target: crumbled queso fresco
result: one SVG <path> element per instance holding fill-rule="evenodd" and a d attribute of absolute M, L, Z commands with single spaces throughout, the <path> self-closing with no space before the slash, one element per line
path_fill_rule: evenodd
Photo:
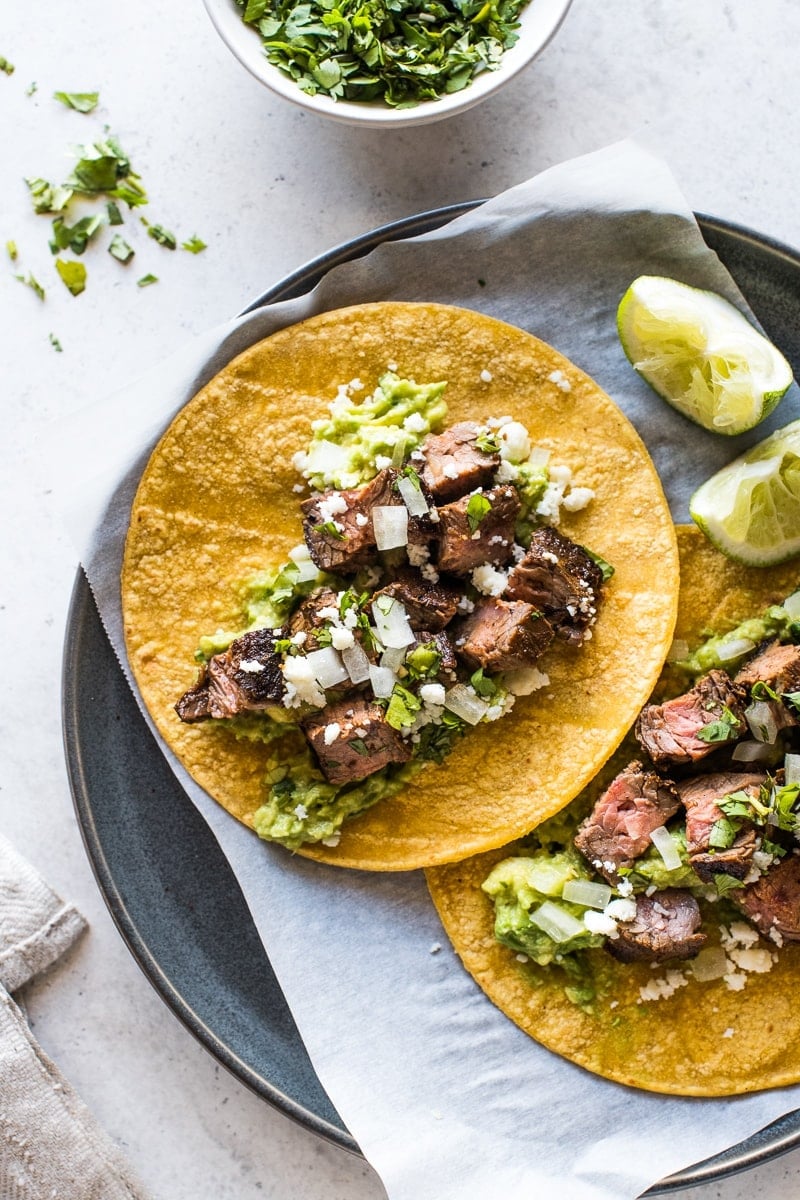
<path fill-rule="evenodd" d="M 743 921 L 732 921 L 730 926 L 720 925 L 720 953 L 713 949 L 707 953 L 719 958 L 719 968 L 702 976 L 704 980 L 721 977 L 729 990 L 740 991 L 746 986 L 748 973 L 767 973 L 778 960 L 776 952 L 761 943 L 761 938 L 757 931 Z M 691 964 L 687 964 L 683 969 L 675 968 L 669 970 L 660 978 L 653 977 L 639 990 L 640 999 L 645 1002 L 669 997 L 680 987 L 688 983 L 689 974 L 695 974 Z M 722 1036 L 733 1036 L 727 1033 Z"/>

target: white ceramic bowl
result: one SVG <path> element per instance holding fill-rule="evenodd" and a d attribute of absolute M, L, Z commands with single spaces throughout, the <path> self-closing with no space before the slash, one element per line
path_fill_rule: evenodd
<path fill-rule="evenodd" d="M 557 31 L 567 14 L 572 0 L 530 0 L 521 13 L 518 42 L 502 55 L 499 67 L 493 71 L 482 71 L 464 90 L 443 96 L 437 101 L 425 101 L 413 108 L 395 109 L 381 101 L 360 102 L 336 101 L 325 95 L 308 96 L 287 76 L 269 62 L 263 52 L 261 39 L 257 31 L 242 21 L 242 9 L 232 0 L 203 0 L 209 16 L 224 42 L 251 74 L 277 94 L 309 111 L 347 124 L 385 128 L 427 124 L 468 109 L 499 90 L 542 51 Z"/>

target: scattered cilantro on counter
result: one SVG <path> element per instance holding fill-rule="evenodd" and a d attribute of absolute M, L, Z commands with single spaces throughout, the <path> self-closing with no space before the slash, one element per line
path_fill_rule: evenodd
<path fill-rule="evenodd" d="M 67 106 L 81 113 L 87 114 L 93 111 L 97 105 L 99 100 L 99 92 L 73 93 L 61 91 L 56 91 L 53 95 L 55 99 Z"/>
<path fill-rule="evenodd" d="M 147 228 L 148 236 L 154 239 L 160 245 L 170 250 L 175 250 L 177 245 L 177 240 L 174 234 L 159 224 L 148 224 Z"/>
<path fill-rule="evenodd" d="M 148 273 L 137 280 L 137 286 L 141 288 L 149 286 L 158 282 L 158 277 L 150 273 Z"/>
<path fill-rule="evenodd" d="M 324 93 L 335 99 L 366 101 L 382 99 L 392 107 L 409 107 L 465 88 L 479 71 L 496 69 L 502 54 L 517 41 L 518 16 L 526 0 L 389 0 L 306 0 L 235 0 L 244 11 L 242 19 L 260 32 L 268 60 L 291 78 L 308 94 Z"/>
<path fill-rule="evenodd" d="M 57 258 L 55 264 L 58 273 L 67 288 L 74 297 L 85 291 L 87 273 L 85 265 L 73 260 L 64 260 Z"/>
<path fill-rule="evenodd" d="M 14 72 L 15 68 L 13 64 L 7 59 L 0 54 L 0 70 L 8 76 L 11 76 Z"/>
<path fill-rule="evenodd" d="M 51 332 L 49 335 L 49 339 L 50 343 L 57 352 L 63 352 L 63 347 L 59 339 Z"/>
<path fill-rule="evenodd" d="M 18 256 L 18 249 L 15 241 L 9 239 L 6 243 L 6 249 L 9 259 L 13 262 L 17 260 Z"/>
<path fill-rule="evenodd" d="M 115 234 L 110 241 L 108 248 L 108 252 L 119 261 L 126 264 L 134 255 L 135 251 L 120 234 Z"/>
<path fill-rule="evenodd" d="M 46 296 L 45 290 L 42 286 L 36 279 L 30 271 L 26 275 L 20 274 L 15 275 L 16 279 L 32 289 L 36 294 L 40 300 L 44 301 Z"/>
<path fill-rule="evenodd" d="M 32 96 L 36 93 L 38 89 L 38 84 L 33 80 L 25 90 L 26 96 Z"/>
<path fill-rule="evenodd" d="M 57 216 L 52 222 L 53 234 L 50 243 L 51 252 L 55 255 L 61 250 L 69 249 L 77 255 L 83 254 L 89 242 L 104 225 L 104 220 L 101 214 L 95 214 L 81 219 L 72 226 L 67 225 L 63 217 Z"/>
<path fill-rule="evenodd" d="M 195 234 L 192 237 L 181 243 L 181 247 L 185 250 L 193 254 L 198 254 L 207 248 L 207 244 Z"/>

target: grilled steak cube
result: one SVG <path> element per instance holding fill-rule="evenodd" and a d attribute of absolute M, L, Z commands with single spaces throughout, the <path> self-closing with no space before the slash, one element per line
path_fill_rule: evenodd
<path fill-rule="evenodd" d="M 203 669 L 196 685 L 185 693 L 174 707 L 182 722 L 191 723 L 211 718 L 228 718 L 243 712 L 261 710 L 281 701 L 284 693 L 284 684 L 280 658 L 274 651 L 274 643 L 285 631 L 268 628 L 246 633 L 233 641 L 227 651 L 214 656 Z"/>
<path fill-rule="evenodd" d="M 535 529 L 526 556 L 510 573 L 505 595 L 523 600 L 540 609 L 554 627 L 558 635 L 577 645 L 585 640 L 587 631 L 594 622 L 602 594 L 603 578 L 601 569 L 583 548 L 550 527 Z"/>
<path fill-rule="evenodd" d="M 686 837 L 690 863 L 697 874 L 704 882 L 712 882 L 716 874 L 727 874 L 739 879 L 744 879 L 750 868 L 757 843 L 754 827 L 748 825 L 739 830 L 731 846 L 717 849 L 709 845 L 712 831 L 717 821 L 723 820 L 725 815 L 718 806 L 718 801 L 734 792 L 743 791 L 756 796 L 766 777 L 763 773 L 718 772 L 694 777 L 678 784 L 677 789 L 686 812 Z"/>
<path fill-rule="evenodd" d="M 636 897 L 636 915 L 633 920 L 618 924 L 618 937 L 605 943 L 605 948 L 617 959 L 624 962 L 643 960 L 659 962 L 671 959 L 687 959 L 696 956 L 703 947 L 707 939 L 706 935 L 699 931 L 701 916 L 697 902 L 690 892 L 680 889 L 665 889 L 650 896 L 640 895 Z"/>
<path fill-rule="evenodd" d="M 474 610 L 459 626 L 456 636 L 456 651 L 473 670 L 482 667 L 491 671 L 508 671 L 531 665 L 548 647 L 553 639 L 553 630 L 545 618 L 531 605 L 521 601 L 510 601 L 489 597 L 478 602 Z"/>
<path fill-rule="evenodd" d="M 645 852 L 651 845 L 650 833 L 664 825 L 680 808 L 679 796 L 673 784 L 652 771 L 646 771 L 641 762 L 634 761 L 620 773 L 598 799 L 591 813 L 580 826 L 573 843 L 589 862 L 613 885 L 619 881 L 619 868 L 631 866 L 634 860 Z"/>
<path fill-rule="evenodd" d="M 757 682 L 763 682 L 779 695 L 800 690 L 800 646 L 791 644 L 783 645 L 777 642 L 772 642 L 764 648 L 740 669 L 733 682 L 750 690 Z"/>
<path fill-rule="evenodd" d="M 421 477 L 437 504 L 446 503 L 480 487 L 490 484 L 495 472 L 500 465 L 500 454 L 495 452 L 489 453 L 482 450 L 475 444 L 481 428 L 474 422 L 468 421 L 457 423 L 440 435 L 428 435 L 420 448 L 425 461 Z"/>
<path fill-rule="evenodd" d="M 438 568 L 458 575 L 465 574 L 486 562 L 498 567 L 506 563 L 512 558 L 515 522 L 520 508 L 519 496 L 515 488 L 509 485 L 467 496 L 439 508 L 439 541 Z M 491 506 L 476 524 L 476 517 L 473 513 L 475 496 L 482 497 Z"/>
<path fill-rule="evenodd" d="M 327 493 L 302 502 L 304 536 L 311 558 L 320 569 L 346 574 L 354 573 L 361 567 L 369 563 L 376 553 L 376 543 L 371 513 L 376 506 L 403 506 L 404 502 L 395 485 L 400 473 L 387 467 L 367 483 L 357 488 Z M 436 538 L 438 527 L 431 516 L 425 515 L 408 519 L 408 544 L 425 544 Z"/>
<path fill-rule="evenodd" d="M 289 619 L 289 637 L 303 632 L 307 635 L 303 645 L 304 653 L 319 648 L 315 635 L 330 622 L 330 618 L 322 615 L 322 611 L 333 608 L 338 614 L 339 604 L 339 597 L 336 591 L 327 587 L 321 587 L 303 599 Z"/>
<path fill-rule="evenodd" d="M 404 607 L 412 630 L 440 631 L 451 621 L 456 614 L 462 593 L 456 586 L 440 580 L 435 583 L 428 581 L 417 570 L 403 571 L 392 581 L 374 594 L 374 599 L 385 594 L 397 599 Z"/>
<path fill-rule="evenodd" d="M 326 778 L 331 784 L 342 785 L 363 779 L 392 763 L 404 763 L 411 757 L 411 746 L 399 733 L 386 722 L 383 710 L 379 705 L 359 696 L 338 700 L 302 722 L 304 732 Z"/>
<path fill-rule="evenodd" d="M 719 747 L 719 741 L 702 739 L 698 735 L 706 726 L 724 721 L 726 709 L 733 721 L 727 743 L 738 740 L 746 731 L 741 700 L 741 693 L 724 670 L 715 669 L 700 678 L 688 692 L 663 704 L 649 704 L 644 707 L 636 723 L 634 735 L 656 766 L 687 765 L 699 761 Z"/>
<path fill-rule="evenodd" d="M 795 853 L 791 853 L 784 858 L 774 863 L 758 881 L 730 893 L 730 898 L 763 935 L 793 941 L 800 941 L 800 857 Z"/>

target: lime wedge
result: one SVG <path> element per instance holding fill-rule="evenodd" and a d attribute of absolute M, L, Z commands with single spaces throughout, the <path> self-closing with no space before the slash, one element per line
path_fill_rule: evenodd
<path fill-rule="evenodd" d="M 703 428 L 732 436 L 753 428 L 771 412 L 792 382 L 792 369 L 781 353 L 729 302 L 715 293 L 704 291 L 672 279 L 653 276 L 639 276 L 621 299 L 616 317 L 620 342 L 631 364 L 664 400 Z"/>
<path fill-rule="evenodd" d="M 782 562 L 800 554 L 800 419 L 776 431 L 707 480 L 691 497 L 689 508 L 693 519 L 714 545 L 730 558 L 752 566 L 766 566 Z"/>

